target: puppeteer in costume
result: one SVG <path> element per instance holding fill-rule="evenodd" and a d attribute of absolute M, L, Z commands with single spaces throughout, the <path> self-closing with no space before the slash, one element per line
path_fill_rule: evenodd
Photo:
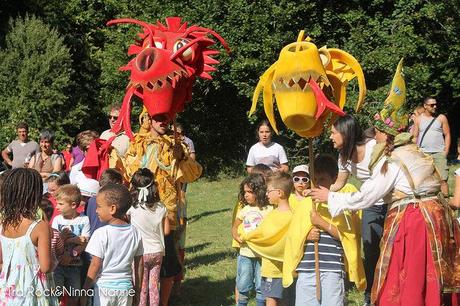
<path fill-rule="evenodd" d="M 177 206 L 179 199 L 180 183 L 188 183 L 194 181 L 201 176 L 202 168 L 198 163 L 189 157 L 188 149 L 179 139 L 167 135 L 163 132 L 159 133 L 154 132 L 151 125 L 153 118 L 163 118 L 162 123 L 166 124 L 174 121 L 176 114 L 183 111 L 185 104 L 191 101 L 192 93 L 192 87 L 197 77 L 211 79 L 210 73 L 216 69 L 212 66 L 219 62 L 211 57 L 218 54 L 218 50 L 208 49 L 216 42 L 209 37 L 217 38 L 229 52 L 227 44 L 218 34 L 210 29 L 194 25 L 189 27 L 178 17 L 167 17 L 165 26 L 159 22 L 152 24 L 132 19 L 118 19 L 109 21 L 108 25 L 124 23 L 136 24 L 142 27 L 143 31 L 138 34 L 139 38 L 128 48 L 128 55 L 134 56 L 127 65 L 119 69 L 130 71 L 130 80 L 123 101 L 118 120 L 111 130 L 116 134 L 123 130 L 131 139 L 130 147 L 124 157 L 111 163 L 121 170 L 125 178 L 128 182 L 136 170 L 143 167 L 149 168 L 155 175 L 155 180 L 158 186 L 160 198 L 167 208 L 172 230 L 176 228 Z M 140 98 L 144 106 L 144 111 L 140 117 L 140 132 L 134 135 L 131 130 L 130 116 L 131 112 L 131 101 L 134 95 Z"/>
<path fill-rule="evenodd" d="M 406 93 L 401 60 L 399 64 L 387 99 L 381 112 L 375 115 L 375 123 L 377 144 L 374 149 L 369 166 L 372 172 L 371 178 L 362 185 L 360 191 L 352 193 L 342 193 L 322 191 L 326 197 L 332 217 L 338 215 L 345 209 L 357 210 L 362 209 L 382 198 L 389 206 L 380 247 L 381 254 L 376 269 L 372 294 L 372 301 L 380 306 L 395 305 L 442 305 L 443 299 L 451 299 L 450 293 L 458 291 L 460 287 L 459 250 L 460 236 L 458 223 L 453 217 L 449 205 L 440 198 L 440 178 L 434 167 L 432 158 L 424 154 L 412 141 L 412 136 L 408 133 L 404 133 L 408 117 L 403 108 Z M 322 200 L 314 190 L 313 197 Z"/>

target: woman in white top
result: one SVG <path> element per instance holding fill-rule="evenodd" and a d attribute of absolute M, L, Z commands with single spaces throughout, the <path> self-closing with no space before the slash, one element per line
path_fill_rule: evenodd
<path fill-rule="evenodd" d="M 334 148 L 339 150 L 339 172 L 337 180 L 330 188 L 331 191 L 338 191 L 346 184 L 349 176 L 352 175 L 359 181 L 363 183 L 370 178 L 369 163 L 371 158 L 371 154 L 376 143 L 375 139 L 365 136 L 374 136 L 364 134 L 359 124 L 353 116 L 345 115 L 337 120 L 331 128 L 331 138 Z M 383 232 L 384 221 L 388 206 L 384 204 L 382 199 L 377 199 L 377 202 L 369 203 L 369 207 L 363 210 L 361 227 L 363 244 L 365 273 L 367 281 L 367 286 L 365 292 L 365 303 L 370 305 L 371 292 L 374 276 L 375 267 L 377 263 L 380 253 L 379 245 Z"/>
<path fill-rule="evenodd" d="M 258 164 L 264 164 L 270 167 L 273 171 L 277 171 L 288 172 L 288 162 L 286 154 L 284 148 L 276 142 L 272 142 L 272 130 L 268 121 L 269 120 L 264 120 L 257 126 L 256 133 L 257 137 L 259 141 L 254 145 L 250 148 L 246 163 L 248 173 L 251 173 L 253 167 Z"/>
<path fill-rule="evenodd" d="M 386 109 L 375 117 L 376 137 L 377 144 L 374 148 L 369 166 L 372 175 L 362 185 L 359 192 L 349 193 L 336 193 L 320 187 L 311 191 L 312 198 L 318 201 L 327 201 L 332 216 L 338 215 L 345 209 L 357 210 L 369 207 L 383 197 L 386 203 L 391 204 L 385 221 L 384 234 L 382 238 L 380 259 L 377 264 L 372 292 L 372 302 L 380 306 L 395 305 L 422 305 L 437 306 L 451 298 L 448 292 L 455 292 L 460 289 L 460 230 L 456 221 L 452 217 L 448 205 L 436 197 L 439 193 L 441 180 L 434 167 L 433 160 L 418 149 L 412 142 L 412 134 L 400 132 L 404 125 L 403 115 L 389 117 L 390 110 Z"/>

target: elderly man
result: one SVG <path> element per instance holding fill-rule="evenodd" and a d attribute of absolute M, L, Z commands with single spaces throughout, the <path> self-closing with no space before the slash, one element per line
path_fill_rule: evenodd
<path fill-rule="evenodd" d="M 417 139 L 417 143 L 422 151 L 432 156 L 437 170 L 441 177 L 442 181 L 441 186 L 441 190 L 444 195 L 448 196 L 448 185 L 447 183 L 448 175 L 447 156 L 450 148 L 451 138 L 448 120 L 446 116 L 442 114 L 436 116 L 438 103 L 433 97 L 427 97 L 424 101 L 425 112 L 416 118 L 413 134 L 415 139 Z"/>
<path fill-rule="evenodd" d="M 16 128 L 18 139 L 12 141 L 2 152 L 2 157 L 7 164 L 13 168 L 17 168 L 26 167 L 32 156 L 36 153 L 40 151 L 39 145 L 33 140 L 29 140 L 28 135 L 29 128 L 27 123 L 22 122 L 17 125 Z M 10 154 L 14 155 L 13 156 L 13 160 L 10 159 Z"/>

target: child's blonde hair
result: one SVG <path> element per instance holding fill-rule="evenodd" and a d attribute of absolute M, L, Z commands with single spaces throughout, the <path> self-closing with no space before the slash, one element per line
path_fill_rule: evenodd
<path fill-rule="evenodd" d="M 81 201 L 81 194 L 80 189 L 76 186 L 71 184 L 67 184 L 62 186 L 61 186 L 57 192 L 56 193 L 55 198 L 58 200 L 62 200 L 66 202 L 75 203 L 77 204 L 77 208 Z"/>
<path fill-rule="evenodd" d="M 286 197 L 287 197 L 292 193 L 294 186 L 293 187 L 292 177 L 288 173 L 280 172 L 275 172 L 275 173 L 267 177 L 266 182 L 267 186 L 269 185 L 277 189 L 279 189 L 283 191 Z"/>

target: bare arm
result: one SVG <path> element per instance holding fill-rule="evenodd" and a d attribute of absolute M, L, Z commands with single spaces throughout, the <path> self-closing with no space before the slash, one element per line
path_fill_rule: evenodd
<path fill-rule="evenodd" d="M 339 233 L 337 229 L 337 227 L 323 219 L 317 212 L 316 210 L 311 210 L 310 215 L 311 221 L 313 225 L 328 233 L 333 237 L 338 240 L 340 239 Z"/>
<path fill-rule="evenodd" d="M 169 219 L 165 217 L 164 219 L 163 217 L 163 223 L 164 235 L 169 235 L 170 233 L 170 224 Z"/>
<path fill-rule="evenodd" d="M 37 156 L 33 155 L 30 160 L 27 166 L 27 168 L 34 168 L 34 167 L 36 161 L 36 157 Z"/>
<path fill-rule="evenodd" d="M 10 166 L 12 166 L 12 162 L 10 158 L 9 157 L 9 153 L 10 153 L 8 149 L 9 148 L 4 148 L 6 149 L 2 150 L 2 157 L 5 162 Z"/>
<path fill-rule="evenodd" d="M 135 296 L 133 301 L 133 305 L 138 305 L 140 295 L 141 287 L 143 276 L 144 265 L 143 262 L 143 256 L 136 256 L 134 259 L 134 263 L 135 283 Z"/>
<path fill-rule="evenodd" d="M 51 253 L 51 236 L 48 223 L 42 221 L 38 223 L 33 231 L 31 236 L 32 240 L 37 247 L 38 257 L 40 269 L 43 273 L 47 273 L 51 272 L 52 268 Z"/>
<path fill-rule="evenodd" d="M 88 270 L 85 282 L 83 288 L 85 290 L 87 290 L 93 287 L 97 276 L 102 267 L 102 259 L 96 256 L 92 256 L 91 262 L 89 267 Z M 86 306 L 87 298 L 87 297 L 83 295 L 80 299 L 80 305 L 82 306 Z"/>
<path fill-rule="evenodd" d="M 193 152 L 189 154 L 189 157 L 193 159 L 194 160 L 196 160 L 196 156 L 195 152 Z"/>
<path fill-rule="evenodd" d="M 447 117 L 443 115 L 440 115 L 442 126 L 444 138 L 445 146 L 444 152 L 447 157 L 448 154 L 450 149 L 451 141 L 451 137 L 449 125 Z"/>
<path fill-rule="evenodd" d="M 280 171 L 283 172 L 288 173 L 289 169 L 288 164 L 281 164 L 280 167 Z"/>
<path fill-rule="evenodd" d="M 53 172 L 57 172 L 62 171 L 63 159 L 62 157 L 58 157 L 54 162 L 53 168 Z"/>
<path fill-rule="evenodd" d="M 417 116 L 414 121 L 414 127 L 412 132 L 413 136 L 413 142 L 416 143 L 417 143 L 417 141 L 419 133 L 419 119 Z"/>
<path fill-rule="evenodd" d="M 339 190 L 343 188 L 347 182 L 349 174 L 349 172 L 339 172 L 336 180 L 334 184 L 330 186 L 330 191 L 332 191 L 334 192 Z"/>
<path fill-rule="evenodd" d="M 232 230 L 232 236 L 237 242 L 242 243 L 242 241 L 238 234 L 238 228 L 241 223 L 242 225 L 242 220 L 235 218 L 234 225 L 233 223 Z"/>

